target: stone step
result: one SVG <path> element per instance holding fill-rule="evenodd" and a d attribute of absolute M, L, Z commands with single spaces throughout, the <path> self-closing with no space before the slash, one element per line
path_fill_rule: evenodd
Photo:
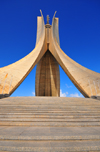
<path fill-rule="evenodd" d="M 96 119 L 98 119 L 99 121 L 100 117 L 100 116 L 93 116 L 95 115 L 91 116 L 83 116 L 77 115 L 79 116 L 72 116 L 74 115 L 70 116 L 63 116 L 65 115 L 61 116 L 50 116 L 38 115 L 40 116 L 37 115 L 33 116 L 35 115 L 27 114 L 28 115 L 24 114 L 2 114 L 1 113 L 0 118 L 26 118 L 24 119 L 28 118 L 33 119 L 39 118 L 37 119 L 63 119 L 61 120 L 65 119 L 69 119 L 67 120 L 74 119 L 90 119 L 88 120 L 93 119 L 91 120 Z"/>
<path fill-rule="evenodd" d="M 60 118 L 56 119 L 45 119 L 47 118 L 43 119 L 39 119 L 31 118 L 30 120 L 30 116 L 28 119 L 25 119 L 25 116 L 22 120 L 22 118 L 11 118 L 13 119 L 9 118 L 3 118 L 1 119 L 0 117 L 0 121 L 3 122 L 3 121 L 10 122 L 100 122 L 100 119 L 92 119 L 94 118 L 90 119 L 92 118 L 88 119 L 74 119 L 76 118 L 72 119 L 58 119 Z"/>
<path fill-rule="evenodd" d="M 82 114 L 80 113 L 84 114 L 87 113 L 94 114 L 98 114 L 99 113 L 100 115 L 100 111 L 63 111 L 65 112 L 61 111 L 56 111 L 58 112 L 54 111 L 47 111 L 49 112 L 41 111 L 42 112 L 34 111 L 27 111 L 19 110 L 21 111 L 13 110 L 8 110 L 10 111 L 6 110 L 8 111 L 0 110 L 0 114 L 6 114 L 10 113 L 17 114 L 19 113 L 24 114 L 30 113 L 31 114 L 45 114 L 43 113 L 47 114 L 51 113 L 49 114 L 57 114 L 55 113 L 60 114 L 60 113 L 63 114 Z"/>
<path fill-rule="evenodd" d="M 42 102 L 39 106 L 39 104 L 33 104 L 35 103 L 31 104 L 30 103 L 25 105 L 20 103 L 21 104 L 20 107 L 18 102 L 18 104 L 12 104 L 14 103 L 10 104 L 9 103 L 7 104 L 2 103 L 4 104 L 1 103 L 1 106 L 6 108 L 8 105 L 9 109 L 10 107 L 15 108 L 13 107 L 17 107 L 21 108 L 19 107 L 29 108 L 44 108 L 44 109 L 48 107 L 48 108 L 52 109 L 50 108 L 55 108 L 53 109 L 57 108 L 61 108 L 62 110 L 62 108 L 67 109 L 71 107 L 72 108 L 81 108 L 79 107 L 84 108 L 91 108 L 89 107 L 94 108 L 100 108 L 100 105 L 96 104 L 97 105 L 92 104 L 94 105 L 90 104 L 86 105 L 85 104 L 83 105 L 79 105 L 75 104 L 77 105 L 67 104 L 69 105 L 63 104 L 62 105 L 55 103 L 57 104 L 52 104 L 52 101 L 51 104 L 47 104 L 46 102 L 46 104 L 42 104 Z"/>
<path fill-rule="evenodd" d="M 82 108 L 84 107 L 76 108 L 78 107 L 74 108 L 70 107 L 71 108 L 66 109 L 68 108 L 59 108 L 61 107 L 57 108 L 52 107 L 54 108 L 50 107 L 52 108 L 45 107 L 47 108 L 38 107 L 40 108 L 34 108 L 36 107 L 32 108 L 30 108 L 26 107 L 28 108 L 23 107 L 19 107 L 21 108 L 15 106 L 14 108 L 10 107 L 6 108 L 8 107 L 0 107 L 0 110 L 4 109 L 7 110 L 22 110 L 26 111 L 24 110 L 28 111 L 26 110 L 37 111 L 74 111 L 72 112 L 77 111 L 94 111 L 98 110 L 99 112 L 100 108 L 100 107 L 96 108 L 97 107 L 93 108 L 95 107 L 88 107 Z"/>
<path fill-rule="evenodd" d="M 57 111 L 61 112 L 59 111 L 64 112 L 62 111 L 66 112 L 66 111 L 70 112 L 73 111 L 71 112 L 81 111 L 85 112 L 86 111 L 93 111 L 94 112 L 98 110 L 98 112 L 100 108 L 96 109 L 98 108 L 95 109 L 91 108 L 92 109 L 87 108 L 89 109 L 86 108 L 84 109 L 79 108 L 81 109 L 74 108 L 76 109 L 68 108 L 70 109 L 59 109 L 61 108 L 57 109 L 52 109 L 54 108 L 50 109 L 47 108 L 45 109 L 40 108 L 36 109 L 38 108 L 32 109 L 34 108 L 30 109 L 29 108 L 25 109 L 24 107 L 18 109 L 17 107 L 13 108 L 8 108 L 2 107 L 0 110 L 1 112 L 2 109 L 9 110 L 17 110 L 21 111 L 19 110 L 26 111 L 38 111 L 42 112 L 42 111 L 46 112 L 51 111 L 49 112 L 53 111 L 57 112 L 55 111 L 59 112 Z"/>
<path fill-rule="evenodd" d="M 43 109 L 42 107 L 40 108 L 23 108 L 25 107 L 20 108 L 22 107 L 18 108 L 17 107 L 11 108 L 12 107 L 8 108 L 2 107 L 1 106 L 0 111 L 3 109 L 8 110 L 17 110 L 21 111 L 19 110 L 25 111 L 29 110 L 34 111 L 65 111 L 63 112 L 68 111 L 68 112 L 71 111 L 73 112 L 78 111 L 94 111 L 94 112 L 98 110 L 99 112 L 100 108 L 71 108 L 71 107 L 67 109 L 61 108 L 63 109 L 59 108 L 57 109 L 56 107 L 55 109 L 53 108 L 50 109 L 50 108 Z"/>
<path fill-rule="evenodd" d="M 61 105 L 56 103 L 54 104 L 53 105 L 51 101 L 51 105 L 50 102 L 48 105 L 47 103 L 43 104 L 41 102 L 40 106 L 39 104 L 33 104 L 35 103 L 31 104 L 33 103 L 25 104 L 20 103 L 21 104 L 19 107 L 19 102 L 17 104 L 13 103 L 11 104 L 7 103 L 9 104 L 4 104 L 4 101 L 3 104 L 1 103 L 2 108 L 3 107 L 7 107 L 8 105 L 9 109 L 11 106 L 12 108 L 17 107 L 34 108 L 47 108 L 45 107 L 52 108 L 66 108 L 64 109 L 68 108 L 67 109 L 71 107 L 74 108 L 78 108 L 82 107 L 83 108 L 87 107 L 88 109 L 88 107 L 97 108 L 95 107 L 100 108 L 100 103 L 99 105 L 97 104 L 86 104 L 88 105 L 84 104 L 83 105 L 81 104 L 78 105 L 78 102 L 75 106 L 75 102 L 74 105 L 70 104 L 68 104 L 62 103 Z"/>
<path fill-rule="evenodd" d="M 32 113 L 14 113 L 14 115 L 18 116 L 22 115 L 20 116 L 28 115 L 26 116 L 39 117 L 59 117 L 57 118 L 62 117 L 67 117 L 76 118 L 83 117 L 81 118 L 86 117 L 87 117 L 91 118 L 89 117 L 93 118 L 94 117 L 95 118 L 96 117 L 100 118 L 100 113 L 75 113 L 77 114 L 67 113 L 68 114 L 59 113 L 55 114 L 57 113 L 48 113 L 50 114 L 44 113 L 46 114 L 42 113 L 43 114 L 39 113 L 41 114 L 35 113 L 36 114 Z M 11 116 L 12 115 L 13 117 L 13 113 L 5 113 L 7 114 L 3 113 L 1 115 L 3 116 L 8 115 L 9 118 L 9 114 Z"/>
<path fill-rule="evenodd" d="M 7 141 L 12 141 L 10 140 L 15 141 L 72 141 L 81 140 L 82 142 L 82 140 L 86 141 L 84 140 L 88 141 L 86 140 L 95 141 L 99 141 L 100 143 L 100 135 L 90 135 L 86 136 L 88 135 L 76 136 L 46 136 L 48 135 L 44 136 L 9 136 L 11 135 L 8 136 L 4 135 L 0 135 L 0 141 L 6 140 Z"/>
<path fill-rule="evenodd" d="M 67 139 L 66 138 L 74 139 L 75 138 L 80 139 L 78 138 L 83 139 L 88 139 L 86 138 L 97 139 L 95 140 L 99 139 L 100 135 L 100 131 L 99 127 L 94 127 L 96 126 L 89 128 L 91 127 L 73 127 L 75 128 L 71 127 L 34 127 L 28 126 L 30 127 L 24 126 L 26 127 L 20 126 L 21 127 L 17 126 L 7 126 L 9 127 L 0 126 L 0 139 L 7 138 L 5 139 L 10 139 L 10 138 L 14 139 L 19 138 L 21 141 L 21 138 L 26 139 L 31 138 L 29 139 L 34 138 L 35 138 L 35 137 L 39 139 L 40 138 L 42 139 L 44 137 L 49 139 L 49 138 L 53 139 L 54 137 L 57 138 L 61 139 L 63 138 Z"/>
<path fill-rule="evenodd" d="M 99 112 L 97 113 L 81 113 L 83 112 L 79 113 L 74 113 L 74 116 L 73 113 L 67 113 L 67 115 L 65 115 L 61 113 L 56 113 L 58 114 L 52 113 L 48 114 L 46 112 L 44 116 L 43 114 L 42 112 L 42 114 L 37 112 L 36 114 L 35 112 L 35 114 L 31 112 L 32 113 L 27 112 L 29 113 L 25 112 L 27 113 L 23 112 L 25 113 L 17 112 L 18 113 L 14 112 L 16 113 L 10 112 L 8 113 L 0 113 L 0 115 L 27 115 L 34 116 L 38 116 L 38 115 L 43 117 L 43 116 L 49 117 L 52 116 L 63 116 L 68 117 L 66 116 L 70 117 L 71 115 L 71 117 L 78 116 L 76 117 L 83 116 L 85 117 L 86 115 L 87 117 L 90 116 L 88 117 L 93 116 L 91 117 L 96 116 L 100 117 L 99 115 L 100 113 Z"/>
<path fill-rule="evenodd" d="M 35 115 L 46 115 L 46 116 L 70 116 L 71 115 L 79 116 L 79 115 L 82 116 L 82 115 L 85 116 L 86 115 L 86 116 L 93 116 L 94 115 L 94 116 L 100 116 L 100 112 L 65 112 L 65 113 L 61 113 L 61 112 L 56 113 L 56 112 L 54 113 L 54 112 L 48 112 L 49 113 L 41 112 L 41 113 L 35 112 L 33 113 L 33 112 L 30 112 L 30 115 L 34 115 L 35 116 Z M 27 112 L 25 113 L 25 111 L 24 112 L 20 111 L 20 112 L 15 112 L 15 113 L 12 111 L 5 113 L 2 112 L 2 114 L 8 114 L 8 113 L 19 114 L 21 113 L 22 115 L 27 114 Z M 29 112 L 28 112 L 29 113 Z"/>
<path fill-rule="evenodd" d="M 25 121 L 27 122 L 21 121 L 15 121 L 15 123 L 12 119 L 12 121 L 4 121 L 0 122 L 0 126 L 30 126 L 39 127 L 37 126 L 42 127 L 42 126 L 45 127 L 69 127 L 67 126 L 71 127 L 80 126 L 89 127 L 96 126 L 100 127 L 100 122 L 44 122 L 46 121 L 42 122 L 35 122 L 29 121 L 31 122 Z"/>
<path fill-rule="evenodd" d="M 37 142 L 38 141 L 31 142 L 33 141 L 25 142 L 26 141 L 22 142 L 23 141 L 19 142 L 15 141 L 14 143 L 10 141 L 8 141 L 2 142 L 4 141 L 0 142 L 0 150 L 6 151 L 10 151 L 17 152 L 15 151 L 21 152 L 19 151 L 24 152 L 22 151 L 27 152 L 45 152 L 43 151 L 52 152 L 74 152 L 79 151 L 77 152 L 92 151 L 90 152 L 94 151 L 97 152 L 95 151 L 100 151 L 100 142 L 98 141 L 87 141 L 66 142 L 62 141 L 64 142 L 59 141 L 57 142 L 51 141 L 47 142 L 49 141 L 45 141 L 41 142 L 43 141 Z"/>
<path fill-rule="evenodd" d="M 9 108 L 11 106 L 15 106 L 13 105 L 18 106 L 19 106 L 20 103 L 22 107 L 24 106 L 25 107 L 26 106 L 31 107 L 29 106 L 36 107 L 49 107 L 50 105 L 50 108 L 55 107 L 60 107 L 61 105 L 61 108 L 66 107 L 70 107 L 70 106 L 74 108 L 75 107 L 86 107 L 84 106 L 89 107 L 91 106 L 94 107 L 92 106 L 96 107 L 100 107 L 100 101 L 98 102 L 90 102 L 86 103 L 85 101 L 83 102 L 82 103 L 77 101 L 78 102 L 72 102 L 71 100 L 71 103 L 66 101 L 65 103 L 62 102 L 60 106 L 60 103 L 55 102 L 57 103 L 50 102 L 49 101 L 47 105 L 47 102 L 43 103 L 45 102 L 40 102 L 42 103 L 38 102 L 38 98 L 36 103 L 33 102 L 31 104 L 28 100 L 26 105 L 26 102 L 24 102 L 16 101 L 15 104 L 12 100 L 12 102 L 7 101 L 9 102 L 2 101 L 4 102 L 1 101 L 3 99 L 0 99 L 0 101 L 2 102 L 0 102 L 2 106 L 6 106 L 5 107 L 9 105 Z"/>

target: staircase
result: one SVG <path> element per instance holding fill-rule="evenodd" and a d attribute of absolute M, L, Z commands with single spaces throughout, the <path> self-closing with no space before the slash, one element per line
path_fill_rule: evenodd
<path fill-rule="evenodd" d="M 65 152 L 67 151 L 72 152 L 76 151 L 83 152 L 89 151 L 93 152 L 100 151 L 100 100 L 85 98 L 70 98 L 62 97 L 64 98 L 54 97 L 10 97 L 6 98 L 0 99 L 0 152 L 3 151 L 12 152 L 10 151 L 17 152 L 45 152 Z"/>

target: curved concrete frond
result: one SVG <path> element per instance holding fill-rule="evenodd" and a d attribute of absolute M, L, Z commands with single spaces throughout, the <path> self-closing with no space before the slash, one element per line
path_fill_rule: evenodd
<path fill-rule="evenodd" d="M 100 95 L 100 74 L 86 68 L 82 66 L 73 60 L 65 54 L 62 50 L 59 45 L 59 41 L 57 40 L 59 40 L 58 27 L 58 18 L 55 18 L 55 15 L 54 15 L 51 28 L 51 36 L 50 40 L 51 38 L 50 45 L 50 51 L 56 59 L 60 65 L 63 69 L 70 79 L 81 93 L 82 93 L 84 97 L 88 97 Z"/>
<path fill-rule="evenodd" d="M 37 34 L 37 39 L 35 49 L 30 53 L 26 56 L 20 60 L 12 64 L 2 68 L 0 68 L 0 92 L 1 96 L 2 94 L 6 94 L 11 95 L 14 91 L 23 81 L 31 71 L 41 58 L 44 54 L 46 49 L 44 48 L 46 47 L 45 42 L 45 26 L 44 22 L 43 15 L 40 17 L 38 17 L 38 21 Z"/>

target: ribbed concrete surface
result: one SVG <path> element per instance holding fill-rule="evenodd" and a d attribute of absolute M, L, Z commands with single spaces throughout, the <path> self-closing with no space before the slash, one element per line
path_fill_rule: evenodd
<path fill-rule="evenodd" d="M 49 152 L 82 151 L 100 151 L 100 100 L 80 98 L 70 98 L 48 97 L 8 97 L 10 98 L 1 99 L 0 102 L 0 151 L 6 151 L 10 152 L 11 151 L 15 152 L 16 151 L 21 152 L 19 151 L 34 152 L 42 152 L 46 151 Z"/>

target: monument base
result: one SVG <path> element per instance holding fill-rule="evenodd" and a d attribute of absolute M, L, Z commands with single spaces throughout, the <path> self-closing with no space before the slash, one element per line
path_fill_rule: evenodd
<path fill-rule="evenodd" d="M 5 98 L 11 96 L 8 94 L 0 94 L 0 99 Z"/>
<path fill-rule="evenodd" d="M 91 96 L 91 98 L 100 100 L 100 96 Z"/>
<path fill-rule="evenodd" d="M 46 151 L 51 152 L 80 151 L 100 151 L 100 101 L 95 99 L 87 98 L 73 98 L 61 97 L 63 98 L 57 97 L 7 97 L 9 98 L 0 99 L 0 151 L 11 151 L 18 152 L 22 151 L 33 152 L 42 152 Z"/>

